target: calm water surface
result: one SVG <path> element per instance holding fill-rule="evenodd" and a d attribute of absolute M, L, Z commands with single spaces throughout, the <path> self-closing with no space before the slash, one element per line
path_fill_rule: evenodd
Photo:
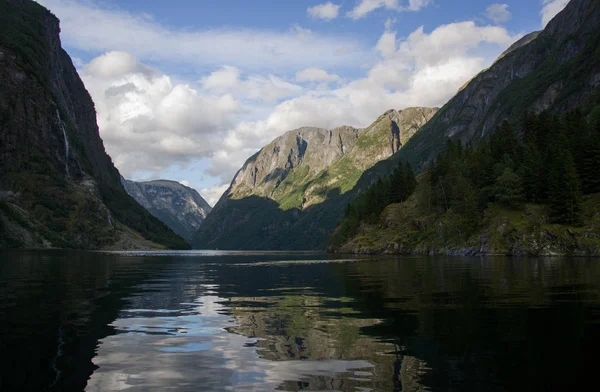
<path fill-rule="evenodd" d="M 410 391 L 463 391 L 572 390 L 596 380 L 600 350 L 600 260 L 580 259 L 440 258 L 337 258 L 311 253 L 195 252 L 135 253 L 49 252 L 0 252 L 0 345 L 3 361 L 0 371 L 0 390 L 175 391 L 267 391 L 271 390 Z"/>

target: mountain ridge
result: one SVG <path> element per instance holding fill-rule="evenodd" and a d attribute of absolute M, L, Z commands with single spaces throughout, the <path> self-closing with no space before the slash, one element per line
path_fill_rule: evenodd
<path fill-rule="evenodd" d="M 189 242 L 202 222 L 213 208 L 201 197 L 197 190 L 175 181 L 163 179 L 137 182 L 121 177 L 121 182 L 128 194 L 153 215 L 162 221 L 177 234 Z"/>
<path fill-rule="evenodd" d="M 254 249 L 279 249 L 287 245 L 303 249 L 312 249 L 325 247 L 328 231 L 333 229 L 336 220 L 340 218 L 350 192 L 364 171 L 377 162 L 390 156 L 399 150 L 437 110 L 436 108 L 407 108 L 403 110 L 388 110 L 367 128 L 360 129 L 347 126 L 339 127 L 330 130 L 306 127 L 290 131 L 275 139 L 247 160 L 234 178 L 230 186 L 196 234 L 193 246 L 197 248 L 214 247 L 222 249 L 250 247 Z M 263 233 L 249 241 L 248 232 Z M 238 239 L 231 233 L 239 233 L 244 238 Z M 300 236 L 312 239 L 309 241 L 301 241 Z M 295 239 L 285 241 L 286 235 Z"/>

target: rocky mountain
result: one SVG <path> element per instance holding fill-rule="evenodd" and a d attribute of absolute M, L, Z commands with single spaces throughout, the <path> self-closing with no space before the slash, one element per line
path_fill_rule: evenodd
<path fill-rule="evenodd" d="M 164 224 L 145 210 L 126 193 L 120 182 L 120 175 L 105 151 L 98 129 L 94 105 L 67 53 L 61 48 L 59 20 L 45 8 L 30 0 L 0 0 L 0 247 L 146 248 L 151 247 L 186 248 L 187 244 Z"/>
<path fill-rule="evenodd" d="M 388 110 L 366 129 L 358 129 L 346 126 L 329 130 L 317 128 L 302 128 L 288 132 L 272 142 L 246 161 L 234 178 L 231 185 L 196 234 L 193 246 L 199 248 L 242 249 L 313 249 L 324 248 L 328 234 L 335 226 L 336 220 L 340 218 L 346 203 L 353 197 L 350 193 L 365 170 L 396 153 L 438 110 L 433 108 L 410 108 L 403 110 Z"/>
<path fill-rule="evenodd" d="M 154 216 L 158 218 L 176 233 L 188 241 L 190 241 L 202 222 L 210 212 L 212 208 L 201 196 L 195 189 L 185 186 L 179 182 L 166 180 L 159 180 L 143 182 L 138 182 L 127 180 L 121 177 L 121 181 L 127 193 Z"/>
<path fill-rule="evenodd" d="M 459 91 L 436 115 L 393 159 L 408 160 L 417 169 L 433 159 L 443 148 L 447 139 L 476 142 L 488 136 L 506 119 L 514 123 L 520 122 L 526 112 L 531 111 L 538 113 L 543 111 L 563 112 L 581 105 L 585 106 L 597 95 L 600 84 L 600 3 L 596 0 L 571 0 L 564 10 L 555 17 L 543 31 L 529 34 L 514 44 L 489 68 L 481 72 Z"/>

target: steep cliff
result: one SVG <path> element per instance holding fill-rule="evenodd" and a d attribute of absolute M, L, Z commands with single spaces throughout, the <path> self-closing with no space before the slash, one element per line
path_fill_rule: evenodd
<path fill-rule="evenodd" d="M 159 180 L 143 182 L 138 182 L 127 180 L 121 177 L 121 181 L 127 193 L 154 216 L 163 222 L 176 233 L 188 241 L 190 241 L 202 222 L 210 212 L 212 208 L 195 189 L 185 186 L 179 182 L 164 180 Z"/>
<path fill-rule="evenodd" d="M 352 191 L 364 171 L 395 153 L 434 115 L 437 109 L 429 108 L 409 108 L 401 111 L 391 110 L 385 113 L 366 129 L 357 129 L 345 126 L 329 130 L 314 128 L 302 128 L 287 133 L 271 142 L 246 162 L 234 178 L 230 187 L 197 232 L 193 246 L 199 248 L 242 249 L 315 249 L 324 248 L 328 235 L 341 215 L 347 202 L 353 198 Z"/>
<path fill-rule="evenodd" d="M 179 248 L 186 247 L 185 242 L 128 196 L 120 183 L 120 176 L 106 152 L 99 134 L 94 105 L 67 53 L 61 48 L 58 19 L 39 4 L 28 0 L 0 0 L 0 192 L 0 247 L 63 247 L 96 248 L 116 246 L 137 247 L 157 246 Z"/>

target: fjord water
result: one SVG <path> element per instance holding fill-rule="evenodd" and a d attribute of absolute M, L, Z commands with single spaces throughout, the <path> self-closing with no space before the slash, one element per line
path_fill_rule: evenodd
<path fill-rule="evenodd" d="M 505 258 L 373 257 L 348 259 L 312 253 L 208 252 L 112 253 L 44 251 L 0 252 L 0 344 L 3 360 L 0 376 L 0 390 L 176 391 L 267 390 L 415 391 L 426 390 L 570 390 L 596 378 L 596 360 L 600 346 L 600 260 L 559 258 L 529 259 Z"/>

